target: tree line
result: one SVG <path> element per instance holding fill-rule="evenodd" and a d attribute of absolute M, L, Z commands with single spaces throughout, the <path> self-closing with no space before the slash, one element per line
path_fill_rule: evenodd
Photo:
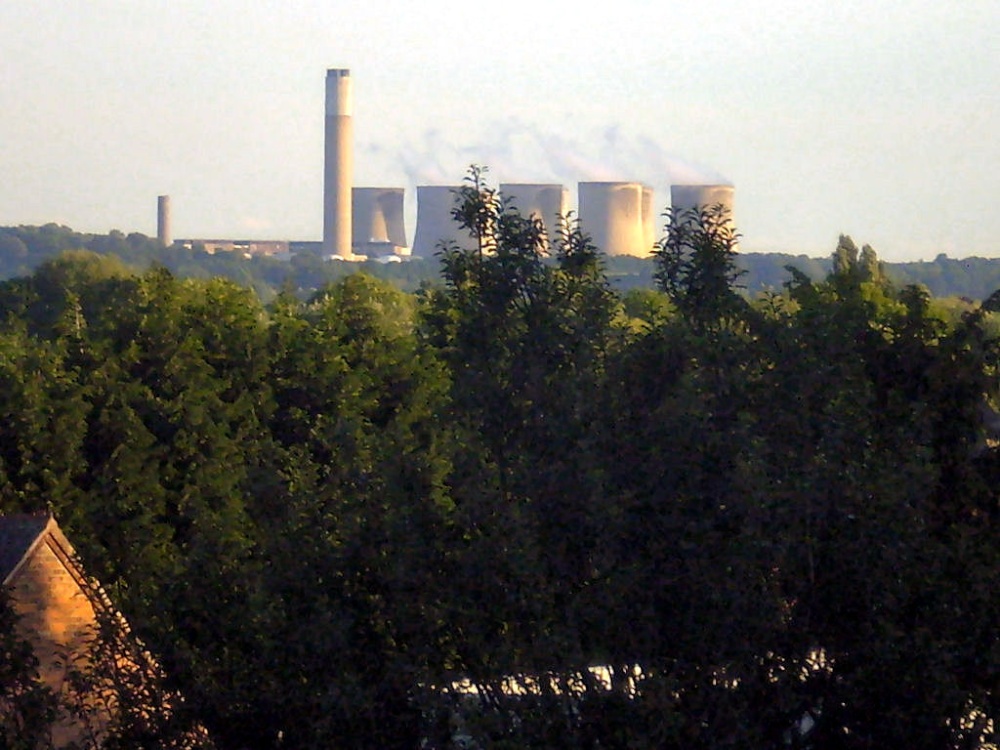
<path fill-rule="evenodd" d="M 171 747 L 200 725 L 218 748 L 876 748 L 981 748 L 991 741 L 998 712 L 1000 547 L 995 542 L 1000 455 L 984 425 L 996 390 L 995 296 L 960 312 L 944 309 L 923 287 L 894 285 L 872 251 L 842 237 L 823 281 L 790 268 L 782 289 L 751 298 L 742 292 L 733 232 L 717 209 L 679 216 L 658 247 L 654 269 L 658 290 L 623 295 L 610 284 L 603 257 L 572 222 L 550 239 L 473 170 L 454 213 L 478 241 L 476 250 L 440 249 L 442 285 L 409 294 L 364 274 L 347 275 L 304 300 L 286 290 L 265 306 L 252 290 L 222 279 L 181 279 L 160 266 L 137 274 L 111 258 L 83 252 L 58 255 L 27 276 L 0 283 L 0 507 L 5 512 L 51 508 L 84 560 L 162 667 L 166 687 L 185 701 L 161 727 L 119 727 L 121 746 Z"/>
<path fill-rule="evenodd" d="M 208 253 L 196 243 L 191 248 L 177 244 L 165 248 L 154 238 L 135 232 L 127 234 L 114 229 L 106 235 L 81 233 L 64 226 L 50 225 L 0 227 L 0 280 L 31 274 L 39 265 L 67 251 L 80 249 L 117 257 L 137 273 L 161 265 L 180 278 L 226 278 L 254 289 L 264 301 L 271 302 L 282 289 L 292 289 L 304 300 L 324 286 L 359 271 L 386 281 L 410 293 L 425 287 L 442 285 L 438 259 L 411 258 L 402 263 L 351 263 L 325 261 L 314 252 L 300 251 L 289 260 L 263 256 L 248 258 L 237 252 Z M 979 257 L 951 258 L 941 253 L 934 260 L 884 264 L 887 276 L 900 287 L 916 283 L 927 287 L 934 296 L 985 300 L 1000 284 L 1000 259 Z M 744 273 L 741 282 L 748 294 L 757 295 L 767 291 L 780 291 L 787 278 L 786 268 L 791 265 L 814 281 L 822 281 L 830 271 L 830 260 L 801 254 L 740 252 L 735 263 Z M 612 287 L 622 292 L 637 289 L 657 289 L 655 260 L 626 256 L 605 257 L 604 270 Z"/>

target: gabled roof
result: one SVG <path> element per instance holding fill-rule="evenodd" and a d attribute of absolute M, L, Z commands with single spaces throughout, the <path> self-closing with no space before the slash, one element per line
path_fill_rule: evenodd
<path fill-rule="evenodd" d="M 74 548 L 62 532 L 51 513 L 50 512 L 0 515 L 0 585 L 10 585 L 27 561 L 41 545 L 45 544 L 51 552 L 59 558 L 67 571 L 87 594 L 95 606 L 109 606 L 106 596 L 97 582 L 88 578 L 81 567 Z"/>
<path fill-rule="evenodd" d="M 7 584 L 25 560 L 47 533 L 58 529 L 50 513 L 39 513 L 37 514 L 15 514 L 0 516 L 0 583 Z"/>

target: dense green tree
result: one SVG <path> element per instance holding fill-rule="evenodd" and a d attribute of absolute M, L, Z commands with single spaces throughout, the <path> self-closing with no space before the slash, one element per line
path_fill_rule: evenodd
<path fill-rule="evenodd" d="M 698 308 L 636 338 L 623 359 L 613 479 L 625 521 L 619 532 L 629 564 L 617 584 L 623 610 L 643 614 L 627 627 L 618 619 L 620 654 L 611 663 L 627 663 L 628 655 L 644 668 L 633 709 L 631 729 L 670 746 L 861 747 L 880 745 L 927 747 L 978 746 L 986 721 L 962 728 L 971 711 L 991 703 L 983 683 L 969 684 L 958 676 L 989 637 L 982 631 L 969 640 L 961 627 L 923 624 L 932 612 L 983 606 L 982 601 L 959 603 L 952 582 L 962 579 L 965 592 L 991 586 L 985 532 L 968 530 L 970 496 L 989 506 L 995 495 L 983 486 L 989 452 L 973 459 L 980 409 L 989 387 L 993 347 L 975 315 L 949 334 L 930 312 L 929 299 L 916 288 L 898 293 L 887 283 L 871 248 L 855 257 L 842 239 L 840 270 L 820 285 L 797 274 L 788 299 L 774 299 L 769 314 L 749 313 L 721 286 Z M 697 271 L 663 279 L 675 300 L 693 299 L 707 288 Z M 672 696 L 657 703 L 653 724 L 642 710 L 657 695 Z M 988 682 L 992 670 L 970 669 Z M 715 278 L 727 277 L 722 263 Z"/>
<path fill-rule="evenodd" d="M 277 300 L 271 332 L 281 357 L 273 364 L 274 432 L 288 456 L 279 489 L 282 499 L 257 508 L 283 532 L 270 538 L 266 552 L 275 572 L 268 584 L 281 609 L 281 621 L 270 645 L 276 673 L 285 677 L 274 697 L 286 745 L 305 747 L 334 743 L 344 747 L 413 746 L 420 738 L 419 679 L 440 670 L 439 624 L 432 618 L 441 585 L 438 545 L 445 541 L 443 524 L 448 508 L 443 477 L 448 465 L 437 417 L 445 396 L 443 372 L 429 351 L 416 346 L 412 298 L 368 277 L 355 275 L 321 291 L 305 305 L 287 297 Z M 310 719 L 289 722 L 289 715 Z"/>
<path fill-rule="evenodd" d="M 670 297 L 680 314 L 699 327 L 711 327 L 740 315 L 745 302 L 737 291 L 737 281 L 745 273 L 736 265 L 736 249 L 738 238 L 727 209 L 720 205 L 676 212 L 668 210 L 670 221 L 666 236 L 660 241 L 654 253 L 657 270 L 655 276 L 659 285 Z"/>
<path fill-rule="evenodd" d="M 326 278 L 334 264 L 298 262 L 296 278 L 266 308 L 248 288 L 218 278 L 182 279 L 162 265 L 137 273 L 94 253 L 63 254 L 0 290 L 0 510 L 51 509 L 163 670 L 158 694 L 184 697 L 165 724 L 122 723 L 123 744 L 157 726 L 179 737 L 203 724 L 220 748 L 455 747 L 457 734 L 482 747 L 845 748 L 981 748 L 991 738 L 997 706 L 997 486 L 1000 458 L 991 432 L 997 373 L 996 299 L 946 307 L 919 286 L 896 285 L 871 248 L 841 237 L 825 280 L 793 269 L 785 290 L 754 301 L 745 296 L 733 230 L 719 213 L 701 212 L 674 223 L 655 260 L 661 290 L 615 294 L 602 257 L 571 220 L 547 250 L 539 222 L 524 217 L 475 169 L 457 199 L 455 218 L 477 240 L 475 250 L 441 247 L 442 285 L 411 296 L 365 274 Z M 27 246 L 55 248 L 81 239 L 63 227 L 12 233 Z M 115 252 L 142 252 L 146 238 L 116 234 L 105 239 Z M 19 660 L 1 684 L 19 696 L 31 663 Z M 196 254 L 175 248 L 172 263 L 192 263 Z"/>
<path fill-rule="evenodd" d="M 124 750 L 128 748 L 147 748 L 151 750 L 210 750 L 215 747 L 211 738 L 182 695 L 168 687 L 162 667 L 132 632 L 120 614 L 112 609 L 98 609 L 95 626 L 82 649 L 64 656 L 66 672 L 59 694 L 60 709 L 81 728 L 80 738 L 66 748 L 59 747 L 52 750 Z"/>
<path fill-rule="evenodd" d="M 603 585 L 607 501 L 602 484 L 601 431 L 609 416 L 605 362 L 626 334 L 619 305 L 606 280 L 598 252 L 573 223 L 566 223 L 552 244 L 552 258 L 545 257 L 541 223 L 524 217 L 485 181 L 483 172 L 475 169 L 457 199 L 455 218 L 478 242 L 472 251 L 445 245 L 440 252 L 446 288 L 429 296 L 424 335 L 441 351 L 451 377 L 451 403 L 446 418 L 460 441 L 449 480 L 455 511 L 457 574 L 451 582 L 449 625 L 455 652 L 450 680 L 469 680 L 477 688 L 483 711 L 468 729 L 489 745 L 569 747 L 581 739 L 579 722 L 565 720 L 599 690 L 588 667 L 601 659 L 600 611 L 609 590 Z M 529 693 L 525 697 L 509 692 L 510 683 Z M 553 683 L 538 682 L 541 675 L 552 675 Z"/>
<path fill-rule="evenodd" d="M 912 287 L 898 294 L 870 269 L 879 267 L 872 251 L 866 263 L 847 261 L 822 285 L 797 278 L 790 287 L 799 310 L 766 334 L 768 348 L 785 353 L 763 371 L 760 408 L 768 416 L 755 431 L 755 456 L 768 476 L 761 502 L 778 486 L 786 501 L 771 506 L 770 527 L 780 555 L 775 567 L 788 608 L 788 636 L 798 644 L 788 655 L 791 664 L 808 665 L 810 658 L 822 653 L 823 669 L 809 668 L 809 678 L 786 686 L 809 708 L 816 725 L 808 741 L 815 747 L 867 747 L 875 745 L 930 747 L 979 746 L 962 727 L 972 708 L 985 705 L 981 691 L 960 685 L 955 661 L 977 652 L 957 628 L 927 621 L 939 607 L 956 606 L 955 590 L 979 590 L 983 549 L 972 550 L 960 509 L 979 480 L 971 452 L 979 420 L 976 412 L 988 387 L 987 349 L 966 342 L 983 341 L 972 318 L 949 335 L 930 313 L 926 294 Z M 945 513 L 934 507 L 950 497 Z"/>
<path fill-rule="evenodd" d="M 86 431 L 82 417 L 85 406 L 73 373 L 67 366 L 65 350 L 59 342 L 40 341 L 26 334 L 23 323 L 19 321 L 0 334 L 0 491 L 5 511 L 41 511 L 48 506 L 61 509 L 73 506 L 81 498 L 73 480 L 81 468 L 80 448 Z"/>

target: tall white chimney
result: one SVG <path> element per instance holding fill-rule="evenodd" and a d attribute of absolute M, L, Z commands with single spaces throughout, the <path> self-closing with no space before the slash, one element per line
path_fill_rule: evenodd
<path fill-rule="evenodd" d="M 328 69 L 326 77 L 325 106 L 325 122 L 323 255 L 336 255 L 347 258 L 352 256 L 351 241 L 352 237 L 351 218 L 351 188 L 353 180 L 353 130 L 352 121 L 353 107 L 350 71 L 346 69 Z"/>

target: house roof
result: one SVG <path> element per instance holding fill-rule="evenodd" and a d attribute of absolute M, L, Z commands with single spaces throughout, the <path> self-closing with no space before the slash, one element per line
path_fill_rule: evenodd
<path fill-rule="evenodd" d="M 6 584 L 46 533 L 56 528 L 55 521 L 49 513 L 39 513 L 37 514 L 13 514 L 0 516 L 0 582 Z"/>

